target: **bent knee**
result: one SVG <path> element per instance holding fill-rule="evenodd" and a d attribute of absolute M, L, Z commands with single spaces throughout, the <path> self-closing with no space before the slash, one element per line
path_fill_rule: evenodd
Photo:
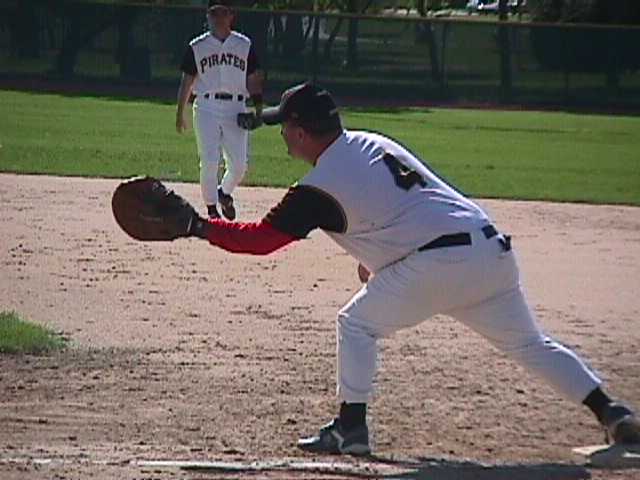
<path fill-rule="evenodd" d="M 376 318 L 369 318 L 357 315 L 344 310 L 342 310 L 338 313 L 337 320 L 337 328 L 339 335 L 366 335 L 375 339 L 387 337 L 399 329 L 393 325 L 388 325 L 384 322 L 376 321 Z"/>
<path fill-rule="evenodd" d="M 368 325 L 366 320 L 358 316 L 354 315 L 350 313 L 345 309 L 339 311 L 336 320 L 337 328 L 339 332 L 348 333 L 368 333 Z"/>

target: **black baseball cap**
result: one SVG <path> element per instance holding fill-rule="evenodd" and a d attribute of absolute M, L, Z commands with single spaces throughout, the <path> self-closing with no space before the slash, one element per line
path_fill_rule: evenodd
<path fill-rule="evenodd" d="M 342 128 L 339 111 L 330 93 L 326 90 L 310 82 L 306 82 L 290 88 L 282 94 L 280 106 L 263 109 L 262 118 L 266 125 L 276 125 L 291 120 L 305 129 L 313 133 L 327 133 Z"/>
<path fill-rule="evenodd" d="M 233 11 L 233 6 L 231 1 L 227 0 L 209 0 L 208 5 L 208 11 L 212 12 L 213 11 L 219 8 L 223 8 L 229 11 Z"/>

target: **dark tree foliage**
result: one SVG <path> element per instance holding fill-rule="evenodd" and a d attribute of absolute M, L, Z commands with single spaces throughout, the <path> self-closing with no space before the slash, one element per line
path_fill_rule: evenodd
<path fill-rule="evenodd" d="M 596 23 L 635 25 L 640 25 L 640 2 L 637 0 L 600 0 L 595 4 L 593 16 Z"/>
<path fill-rule="evenodd" d="M 38 58 L 40 55 L 40 44 L 38 40 L 39 24 L 35 2 L 18 2 L 16 9 L 8 14 L 14 18 L 7 19 L 7 24 L 12 37 L 11 48 L 12 54 L 19 58 Z"/>
<path fill-rule="evenodd" d="M 636 0 L 529 0 L 527 4 L 533 20 L 541 22 L 586 23 L 628 25 L 640 25 L 640 2 Z"/>
<path fill-rule="evenodd" d="M 558 23 L 558 27 L 552 26 L 532 27 L 531 38 L 536 57 L 543 66 L 550 69 L 569 72 L 589 72 L 606 74 L 610 84 L 616 86 L 618 74 L 637 70 L 640 66 L 640 56 L 637 49 L 640 44 L 640 29 L 627 27 L 631 25 L 640 25 L 640 2 L 636 0 L 529 0 L 528 5 L 534 21 Z M 578 24 L 566 29 L 565 24 Z M 610 24 L 612 28 L 602 28 Z"/>

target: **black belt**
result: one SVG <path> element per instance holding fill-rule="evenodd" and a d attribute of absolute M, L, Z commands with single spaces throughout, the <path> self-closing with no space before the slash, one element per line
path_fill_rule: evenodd
<path fill-rule="evenodd" d="M 202 96 L 206 99 L 208 99 L 212 97 L 218 100 L 223 100 L 227 101 L 232 100 L 234 99 L 234 95 L 229 93 L 223 92 L 218 92 L 214 93 L 206 93 Z M 237 95 L 237 101 L 243 101 L 245 97 L 241 94 Z"/>
<path fill-rule="evenodd" d="M 468 233 L 455 233 L 441 236 L 418 248 L 418 251 L 422 251 L 447 247 L 471 245 L 471 235 Z M 489 224 L 481 229 L 486 239 L 492 238 L 499 233 L 493 225 Z M 504 242 L 501 242 L 505 251 L 509 251 L 511 249 L 510 238 L 509 236 L 504 236 Z"/>

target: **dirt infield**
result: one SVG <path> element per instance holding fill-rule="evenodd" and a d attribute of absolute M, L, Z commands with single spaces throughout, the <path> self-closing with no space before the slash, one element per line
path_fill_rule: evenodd
<path fill-rule="evenodd" d="M 28 319 L 51 325 L 72 340 L 72 349 L 49 357 L 0 356 L 0 477 L 4 480 L 66 479 L 283 478 L 528 479 L 640 479 L 640 469 L 613 472 L 586 468 L 571 453 L 571 447 L 603 442 L 603 435 L 586 409 L 569 404 L 461 325 L 440 316 L 383 342 L 377 397 L 371 408 L 376 457 L 360 461 L 349 458 L 315 458 L 295 451 L 296 436 L 311 432 L 334 413 L 335 313 L 359 287 L 355 263 L 322 233 L 267 257 L 233 256 L 196 239 L 163 244 L 137 243 L 124 236 L 111 218 L 109 199 L 117 181 L 35 176 L 0 175 L 0 310 L 15 310 Z M 606 380 L 611 392 L 640 406 L 640 208 L 481 200 L 502 230 L 513 234 L 528 297 L 546 330 L 584 355 Z M 240 219 L 256 220 L 282 196 L 282 190 L 241 188 L 237 195 Z M 210 471 L 186 471 L 142 462 L 154 460 L 262 462 L 244 467 L 234 463 Z M 181 194 L 201 206 L 197 184 L 171 184 Z M 320 461 L 339 464 L 301 466 Z"/>

